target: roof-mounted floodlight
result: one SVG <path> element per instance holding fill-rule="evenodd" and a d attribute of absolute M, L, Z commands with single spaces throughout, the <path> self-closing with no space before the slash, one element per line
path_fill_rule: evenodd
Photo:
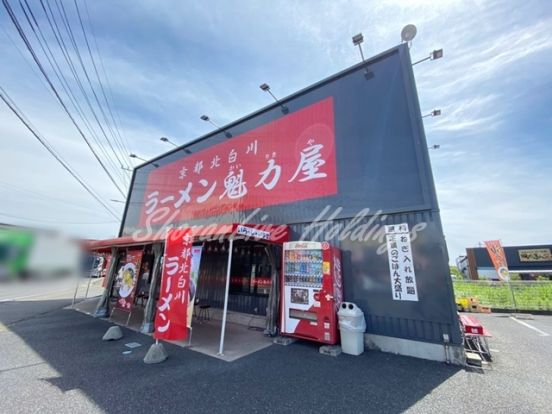
<path fill-rule="evenodd" d="M 430 57 L 431 60 L 435 60 L 443 57 L 443 49 L 439 49 L 431 52 Z"/>
<path fill-rule="evenodd" d="M 352 37 L 352 41 L 354 45 L 359 47 L 359 49 L 362 61 L 366 60 L 364 58 L 364 57 L 361 44 L 363 43 L 363 37 L 362 33 L 360 33 Z"/>
<path fill-rule="evenodd" d="M 364 39 L 362 33 L 360 33 L 352 37 L 352 39 L 353 45 L 358 46 L 360 52 L 361 58 L 364 63 L 365 60 L 361 44 L 362 44 Z M 370 79 L 374 77 L 374 73 L 367 67 L 364 70 L 364 75 L 366 79 Z"/>
<path fill-rule="evenodd" d="M 130 158 L 134 158 L 145 162 L 149 162 L 149 161 L 133 153 L 132 153 L 128 155 Z M 155 163 L 151 163 L 155 168 L 159 167 L 159 165 Z"/>
<path fill-rule="evenodd" d="M 273 93 L 271 92 L 270 87 L 267 83 L 264 83 L 259 86 L 261 90 L 270 94 L 275 101 L 276 102 L 280 105 L 282 112 L 282 113 L 287 114 L 289 111 L 289 109 L 277 99 Z"/>
<path fill-rule="evenodd" d="M 441 110 L 439 109 L 434 109 L 434 110 L 427 114 L 422 116 L 422 118 L 430 117 L 434 117 L 442 115 L 441 114 Z"/>
<path fill-rule="evenodd" d="M 223 131 L 225 135 L 227 138 L 231 138 L 232 137 L 231 133 L 227 131 L 222 129 L 222 127 L 221 127 L 213 121 L 206 115 L 203 115 L 199 118 L 202 120 L 210 123 L 218 129 Z"/>
<path fill-rule="evenodd" d="M 160 137 L 160 141 L 171 144 L 172 145 L 175 147 L 177 147 L 179 146 L 166 137 Z"/>
<path fill-rule="evenodd" d="M 443 49 L 436 49 L 438 50 L 433 50 L 429 55 L 429 56 L 413 63 L 413 66 L 419 63 L 429 60 L 435 60 L 439 59 L 443 57 Z"/>

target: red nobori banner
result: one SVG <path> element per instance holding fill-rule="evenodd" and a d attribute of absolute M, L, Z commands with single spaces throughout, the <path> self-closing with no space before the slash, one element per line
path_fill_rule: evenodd
<path fill-rule="evenodd" d="M 134 301 L 136 286 L 140 270 L 143 253 L 143 249 L 137 250 L 128 249 L 126 255 L 126 263 L 120 267 L 117 277 L 118 281 L 118 295 L 119 297 L 116 303 L 115 307 L 126 312 L 131 312 Z"/>
<path fill-rule="evenodd" d="M 230 211 L 238 211 L 337 194 L 333 98 L 330 97 L 243 134 L 164 166 L 157 168 L 150 173 L 146 186 L 140 220 L 141 225 L 165 222 L 169 217 L 171 222 L 221 214 Z"/>
<path fill-rule="evenodd" d="M 500 241 L 498 240 L 494 240 L 490 241 L 486 241 L 484 242 L 487 249 L 488 253 L 495 268 L 500 279 L 505 280 L 505 281 L 509 280 L 509 273 L 505 253 Z"/>
<path fill-rule="evenodd" d="M 155 321 L 154 337 L 158 339 L 171 340 L 184 340 L 188 337 L 187 317 L 192 250 L 192 240 L 191 229 L 170 229 L 167 233 L 165 248 L 160 292 Z"/>

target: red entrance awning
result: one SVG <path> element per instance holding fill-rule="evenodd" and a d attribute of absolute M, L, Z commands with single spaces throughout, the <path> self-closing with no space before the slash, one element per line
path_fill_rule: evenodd
<path fill-rule="evenodd" d="M 232 237 L 234 240 L 239 239 L 246 239 L 275 244 L 282 244 L 289 240 L 289 227 L 286 225 L 262 224 L 246 224 L 233 223 L 229 224 L 211 224 L 195 226 L 192 227 L 192 233 L 195 241 L 207 241 L 221 238 L 226 239 Z M 116 238 L 102 240 L 88 241 L 85 245 L 86 249 L 95 251 L 108 249 L 112 247 L 127 247 L 138 246 L 165 241 L 165 235 L 159 231 L 147 236 L 139 235 L 138 237 L 132 236 L 127 236 Z"/>

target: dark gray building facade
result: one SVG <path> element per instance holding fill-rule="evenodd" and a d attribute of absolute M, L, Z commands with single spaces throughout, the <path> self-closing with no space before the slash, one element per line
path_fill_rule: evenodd
<path fill-rule="evenodd" d="M 124 237 L 161 229 L 164 225 L 181 226 L 206 225 L 213 223 L 267 223 L 289 225 L 292 240 L 328 241 L 342 249 L 345 300 L 357 303 L 364 312 L 367 320 L 366 345 L 381 350 L 437 360 L 451 359 L 461 363 L 461 339 L 449 270 L 447 253 L 408 47 L 403 44 L 341 72 L 209 134 L 137 167 L 134 173 L 119 236 Z M 394 225 L 408 232 L 407 246 L 404 261 L 413 261 L 409 269 L 415 277 L 408 279 L 410 296 L 397 294 L 406 280 L 394 275 L 392 256 L 394 239 L 389 233 Z M 237 291 L 232 306 L 241 312 L 256 312 L 266 301 L 239 296 Z M 204 289 L 211 291 L 218 283 L 208 284 L 217 277 L 205 276 Z M 224 158 L 223 173 L 214 174 L 220 158 Z"/>

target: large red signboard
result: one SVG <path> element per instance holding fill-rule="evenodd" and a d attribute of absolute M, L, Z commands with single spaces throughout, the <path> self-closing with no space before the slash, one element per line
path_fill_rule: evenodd
<path fill-rule="evenodd" d="M 161 286 L 155 321 L 154 337 L 158 339 L 171 340 L 184 340 L 188 337 L 187 318 L 192 250 L 192 239 L 191 229 L 170 229 L 167 233 L 164 256 Z"/>
<path fill-rule="evenodd" d="M 145 191 L 140 220 L 140 225 L 164 223 L 217 215 L 230 211 L 238 211 L 337 194 L 333 101 L 330 97 L 243 134 L 154 170 L 150 173 Z"/>

